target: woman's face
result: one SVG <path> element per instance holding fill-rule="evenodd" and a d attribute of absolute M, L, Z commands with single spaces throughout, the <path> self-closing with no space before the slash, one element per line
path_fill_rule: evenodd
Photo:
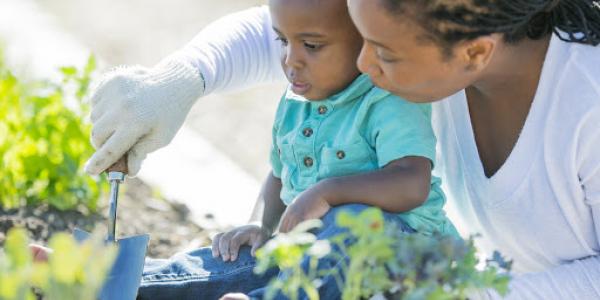
<path fill-rule="evenodd" d="M 453 94 L 473 83 L 479 72 L 473 69 L 471 58 L 465 45 L 456 45 L 451 56 L 446 56 L 442 49 L 439 45 L 425 38 L 425 30 L 407 17 L 406 21 L 386 11 L 380 0 L 348 0 L 350 15 L 364 39 L 364 44 L 358 62 L 358 66 L 361 71 L 369 74 L 376 85 L 410 101 L 420 103 L 437 101 Z"/>

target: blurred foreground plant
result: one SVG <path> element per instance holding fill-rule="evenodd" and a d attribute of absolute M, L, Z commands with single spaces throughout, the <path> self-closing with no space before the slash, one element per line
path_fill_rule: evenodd
<path fill-rule="evenodd" d="M 5 245 L 4 253 L 0 253 L 0 300 L 23 300 L 36 299 L 31 287 L 37 288 L 43 295 L 44 299 L 53 300 L 73 299 L 90 300 L 96 300 L 97 296 L 116 255 L 116 248 L 112 245 L 105 245 L 103 238 L 97 234 L 82 244 L 78 244 L 71 235 L 64 233 L 58 233 L 51 238 L 49 245 L 54 251 L 47 262 L 34 262 L 28 246 L 28 239 L 25 229 L 14 228 L 9 231 Z"/>
<path fill-rule="evenodd" d="M 291 232 L 284 234 L 279 234 L 268 242 L 260 249 L 256 252 L 257 262 L 255 273 L 262 274 L 272 267 L 277 266 L 283 275 L 278 278 L 272 279 L 267 288 L 265 299 L 273 299 L 279 291 L 289 299 L 296 300 L 299 296 L 298 292 L 302 290 L 310 300 L 315 300 L 319 298 L 317 289 L 319 285 L 318 279 L 317 266 L 318 260 L 330 253 L 330 245 L 328 241 L 322 240 L 317 240 L 315 235 L 308 231 L 321 227 L 323 223 L 319 220 L 310 220 L 302 223 L 295 227 Z M 309 262 L 308 270 L 306 271 L 302 268 L 301 263 L 306 256 Z"/>
<path fill-rule="evenodd" d="M 383 214 L 378 208 L 368 208 L 357 215 L 347 212 L 341 212 L 337 217 L 337 222 L 340 227 L 347 228 L 347 232 L 338 235 L 327 241 L 317 241 L 315 236 L 308 231 L 317 227 L 314 223 L 303 223 L 288 234 L 279 234 L 256 253 L 258 262 L 255 272 L 261 274 L 273 266 L 278 266 L 284 275 L 270 281 L 265 299 L 270 299 L 279 292 L 291 299 L 295 299 L 303 291 L 311 300 L 320 299 L 317 290 L 321 278 L 330 275 L 338 279 L 343 300 L 368 299 L 378 295 L 390 299 L 429 299 L 433 300 L 452 299 L 466 299 L 469 291 L 477 289 L 493 289 L 503 296 L 508 290 L 510 263 L 505 261 L 498 253 L 481 269 L 477 268 L 479 262 L 476 256 L 476 250 L 472 238 L 466 241 L 452 237 L 437 235 L 431 236 L 404 233 L 392 225 L 385 227 Z M 328 255 L 340 262 L 340 270 L 317 270 L 318 260 Z M 300 267 L 303 257 L 308 257 L 309 266 Z M 332 246 L 340 251 L 331 251 Z"/>
<path fill-rule="evenodd" d="M 89 112 L 88 106 L 83 100 L 87 93 L 91 75 L 96 67 L 95 59 L 91 56 L 82 71 L 72 67 L 60 68 L 63 78 L 62 83 L 41 82 L 25 83 L 13 75 L 5 66 L 0 52 L 0 179 L 0 207 L 7 209 L 18 207 L 25 204 L 34 205 L 45 203 L 62 210 L 75 208 L 81 205 L 91 211 L 95 211 L 100 192 L 99 180 L 86 175 L 82 170 L 85 162 L 94 151 L 90 142 L 91 124 L 85 120 Z"/>

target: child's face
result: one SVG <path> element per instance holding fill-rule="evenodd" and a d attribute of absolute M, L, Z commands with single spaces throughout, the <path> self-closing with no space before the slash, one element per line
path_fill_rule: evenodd
<path fill-rule="evenodd" d="M 292 85 L 293 92 L 310 100 L 322 100 L 344 89 L 360 74 L 356 63 L 362 44 L 362 38 L 354 26 L 349 16 L 345 0 L 271 0 L 270 5 L 273 27 L 279 37 L 283 48 L 281 62 L 287 78 Z"/>

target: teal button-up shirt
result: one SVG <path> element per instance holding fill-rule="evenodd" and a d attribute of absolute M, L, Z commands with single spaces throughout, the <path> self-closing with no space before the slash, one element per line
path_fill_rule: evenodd
<path fill-rule="evenodd" d="M 281 178 L 282 184 L 281 198 L 286 205 L 291 204 L 297 195 L 323 179 L 372 171 L 382 168 L 394 160 L 409 156 L 418 156 L 428 158 L 434 165 L 436 140 L 431 125 L 431 106 L 426 104 L 413 104 L 374 86 L 367 75 L 361 75 L 349 86 L 339 93 L 321 101 L 310 101 L 288 90 L 281 100 L 277 112 L 273 129 L 273 143 L 270 157 L 274 176 Z M 413 228 L 424 233 L 437 232 L 456 234 L 455 229 L 446 217 L 443 208 L 445 198 L 440 186 L 440 179 L 433 176 L 429 198 L 423 205 L 410 211 L 399 214 L 401 218 Z"/>

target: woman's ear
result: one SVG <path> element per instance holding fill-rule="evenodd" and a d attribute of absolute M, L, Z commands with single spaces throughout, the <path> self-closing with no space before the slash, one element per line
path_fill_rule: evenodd
<path fill-rule="evenodd" d="M 488 65 L 493 55 L 499 41 L 500 35 L 492 35 L 484 36 L 465 42 L 459 46 L 460 56 L 464 63 L 466 71 L 481 71 Z"/>

